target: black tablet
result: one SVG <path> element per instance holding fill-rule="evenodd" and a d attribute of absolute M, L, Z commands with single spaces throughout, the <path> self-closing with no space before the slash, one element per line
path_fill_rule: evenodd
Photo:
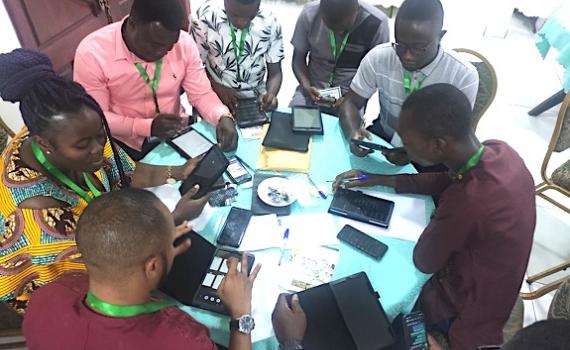
<path fill-rule="evenodd" d="M 339 188 L 336 192 L 329 208 L 328 212 L 332 214 L 343 216 L 355 220 L 386 228 L 389 226 L 394 207 L 394 202 L 388 200 L 367 195 L 362 192 Z"/>
<path fill-rule="evenodd" d="M 200 161 L 192 172 L 183 182 L 179 189 L 181 195 L 183 195 L 196 185 L 199 185 L 200 189 L 192 198 L 196 199 L 202 197 L 208 193 L 210 189 L 218 180 L 226 170 L 228 168 L 229 162 L 223 153 L 217 145 L 212 145 L 205 155 Z"/>
<path fill-rule="evenodd" d="M 199 156 L 205 153 L 212 147 L 213 143 L 204 136 L 197 131 L 191 127 L 189 127 L 184 129 L 179 133 L 171 139 L 167 140 L 167 143 L 175 149 L 179 154 L 187 159 L 194 158 Z"/>
<path fill-rule="evenodd" d="M 316 107 L 293 107 L 293 120 L 292 129 L 294 133 L 314 134 L 323 135 L 323 126 L 321 114 L 320 110 Z"/>
<path fill-rule="evenodd" d="M 236 115 L 238 126 L 241 128 L 246 128 L 261 125 L 269 122 L 269 118 L 265 112 L 261 110 L 256 98 L 248 98 L 239 100 Z"/>

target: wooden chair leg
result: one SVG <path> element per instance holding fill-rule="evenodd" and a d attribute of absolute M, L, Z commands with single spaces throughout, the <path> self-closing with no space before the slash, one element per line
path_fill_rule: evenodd
<path fill-rule="evenodd" d="M 547 284 L 544 286 L 533 292 L 525 293 L 520 293 L 520 297 L 524 300 L 531 300 L 539 298 L 548 293 L 557 290 L 562 283 L 569 277 L 567 276 L 564 277 L 559 279 L 551 283 Z"/>
<path fill-rule="evenodd" d="M 534 275 L 529 276 L 526 281 L 528 283 L 532 283 L 537 281 L 541 279 L 556 273 L 567 269 L 570 268 L 570 262 L 565 262 L 561 264 L 546 270 Z"/>

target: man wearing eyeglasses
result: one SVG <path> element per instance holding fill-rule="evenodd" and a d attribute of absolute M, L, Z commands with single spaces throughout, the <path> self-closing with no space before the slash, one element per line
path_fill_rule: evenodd
<path fill-rule="evenodd" d="M 443 9 L 440 0 L 405 0 L 396 16 L 395 29 L 396 43 L 379 45 L 369 52 L 363 60 L 339 109 L 342 129 L 347 139 L 361 139 L 370 138 L 369 132 L 376 134 L 397 147 L 402 145 L 397 133 L 398 117 L 404 100 L 413 92 L 426 86 L 438 83 L 447 83 L 455 86 L 465 94 L 473 107 L 478 89 L 478 75 L 476 69 L 469 63 L 458 58 L 451 52 L 441 47 L 440 42 L 445 33 L 443 29 Z M 367 130 L 363 128 L 363 122 L 359 110 L 364 107 L 368 100 L 378 89 L 379 94 L 380 110 L 379 116 Z M 404 164 L 408 162 L 406 153 L 398 150 L 384 153 L 389 160 L 397 164 Z M 351 144 L 350 148 L 352 153 L 358 156 L 364 156 L 373 151 Z"/>

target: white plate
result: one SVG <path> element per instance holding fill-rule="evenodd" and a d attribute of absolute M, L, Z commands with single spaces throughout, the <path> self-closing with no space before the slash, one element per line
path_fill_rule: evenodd
<path fill-rule="evenodd" d="M 259 185 L 257 191 L 258 196 L 262 201 L 268 205 L 278 207 L 284 207 L 290 205 L 297 200 L 293 192 L 293 188 L 291 183 L 288 179 L 280 177 L 273 177 L 263 180 Z M 272 196 L 271 193 L 276 192 L 280 194 L 285 195 L 287 199 L 280 198 L 279 196 Z"/>

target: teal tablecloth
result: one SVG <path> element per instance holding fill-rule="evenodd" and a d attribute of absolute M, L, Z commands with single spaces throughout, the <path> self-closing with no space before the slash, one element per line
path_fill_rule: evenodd
<path fill-rule="evenodd" d="M 557 50 L 559 55 L 558 54 L 557 60 L 564 69 L 563 82 L 564 90 L 567 94 L 570 90 L 570 4 L 566 4 L 549 17 L 539 32 L 539 39 L 536 45 L 543 58 L 546 56 L 551 47 Z"/>
<path fill-rule="evenodd" d="M 364 270 L 381 297 L 381 302 L 390 320 L 394 319 L 400 313 L 409 313 L 416 301 L 422 287 L 429 277 L 416 269 L 413 263 L 412 256 L 414 242 L 380 236 L 380 240 L 389 246 L 388 252 L 380 262 L 370 259 L 345 245 L 340 245 L 340 257 L 334 273 L 336 279 Z M 388 163 L 382 155 L 377 152 L 365 158 L 360 158 L 352 155 L 344 138 L 337 118 L 327 116 L 323 116 L 324 128 L 324 136 L 313 136 L 313 149 L 310 173 L 313 180 L 318 184 L 322 184 L 332 179 L 341 172 L 354 168 L 387 174 L 414 173 L 415 171 L 412 166 L 399 167 Z M 229 337 L 227 318 L 207 311 L 191 307 L 181 307 L 199 321 L 210 328 L 212 339 L 221 345 L 227 345 Z M 183 164 L 184 160 L 169 146 L 163 143 L 145 157 L 144 162 L 158 165 Z M 255 167 L 259 153 L 261 140 L 246 140 L 240 137 L 236 154 L 250 165 Z M 218 210 L 200 234 L 214 242 L 229 207 Z M 322 200 L 318 205 L 302 208 L 295 204 L 293 205 L 291 215 L 310 212 L 326 212 L 333 196 L 329 196 L 328 200 Z M 251 189 L 240 189 L 237 202 L 233 205 L 248 210 L 251 206 Z M 254 349 L 278 349 L 275 337 L 254 343 Z M 194 127 L 211 139 L 215 141 L 215 129 L 208 124 L 200 123 Z M 434 208 L 431 198 L 424 196 L 417 196 L 426 199 L 426 224 Z M 378 187 L 381 191 L 394 193 L 392 189 Z M 382 142 L 379 138 L 375 142 Z"/>

